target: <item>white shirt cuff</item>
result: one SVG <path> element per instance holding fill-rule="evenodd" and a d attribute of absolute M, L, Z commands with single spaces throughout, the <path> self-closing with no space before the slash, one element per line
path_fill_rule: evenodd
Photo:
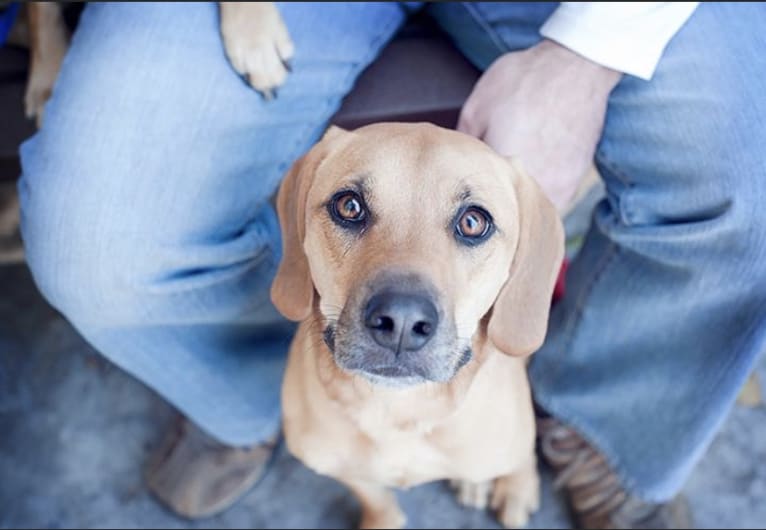
<path fill-rule="evenodd" d="M 693 13 L 700 2 L 563 2 L 539 30 L 542 36 L 554 41 L 600 65 L 647 80 L 651 78 L 667 44 Z"/>

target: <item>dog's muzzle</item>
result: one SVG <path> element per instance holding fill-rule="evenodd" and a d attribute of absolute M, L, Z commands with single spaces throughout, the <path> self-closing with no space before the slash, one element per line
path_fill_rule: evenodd
<path fill-rule="evenodd" d="M 443 311 L 437 290 L 427 280 L 416 274 L 394 273 L 388 271 L 379 275 L 358 289 L 346 304 L 339 320 L 325 330 L 324 339 L 340 367 L 364 376 L 374 382 L 399 386 L 425 382 L 448 381 L 463 364 L 464 351 L 469 344 L 462 344 L 457 340 L 455 327 Z"/>

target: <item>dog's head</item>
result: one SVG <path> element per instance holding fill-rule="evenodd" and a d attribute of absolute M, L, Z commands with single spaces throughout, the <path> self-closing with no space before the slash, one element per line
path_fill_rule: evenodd
<path fill-rule="evenodd" d="M 316 146 L 293 166 L 280 188 L 277 205 L 283 236 L 283 257 L 272 287 L 272 300 L 285 317 L 302 322 L 317 308 L 318 328 L 340 368 L 363 375 L 374 382 L 396 385 L 448 380 L 472 358 L 471 340 L 479 325 L 487 325 L 487 335 L 498 349 L 510 355 L 527 355 L 540 347 L 545 335 L 552 290 L 563 254 L 563 227 L 555 210 L 533 181 L 516 164 L 497 155 L 485 144 L 466 135 L 426 124 L 376 124 L 350 132 L 333 127 Z"/>

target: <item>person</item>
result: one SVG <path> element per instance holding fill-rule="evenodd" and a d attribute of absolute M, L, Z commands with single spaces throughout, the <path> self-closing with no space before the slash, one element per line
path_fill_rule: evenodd
<path fill-rule="evenodd" d="M 280 318 L 269 301 L 269 286 L 280 256 L 279 231 L 269 199 L 289 165 L 318 139 L 354 81 L 413 11 L 426 8 L 470 60 L 485 71 L 465 105 L 458 126 L 506 155 L 518 155 L 555 204 L 565 204 L 593 159 L 605 183 L 606 198 L 597 205 L 583 247 L 569 269 L 567 293 L 553 310 L 548 339 L 529 367 L 535 399 L 541 409 L 540 448 L 567 492 L 581 526 L 688 526 L 676 494 L 716 431 L 764 344 L 766 305 L 766 222 L 760 203 L 766 192 L 766 57 L 763 52 L 766 11 L 762 4 L 590 3 L 286 3 L 278 5 L 297 48 L 291 72 L 276 101 L 265 101 L 239 78 L 225 59 L 215 4 L 90 4 L 83 14 L 39 132 L 22 146 L 22 228 L 30 268 L 41 291 L 104 356 L 157 391 L 189 419 L 173 431 L 149 470 L 150 488 L 176 512 L 192 517 L 214 513 L 233 503 L 261 475 L 279 429 L 279 386 L 292 327 Z"/>

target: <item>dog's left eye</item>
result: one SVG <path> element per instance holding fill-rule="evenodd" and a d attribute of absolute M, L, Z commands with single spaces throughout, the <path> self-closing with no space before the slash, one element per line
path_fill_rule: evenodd
<path fill-rule="evenodd" d="M 462 242 L 470 245 L 474 245 L 484 241 L 491 235 L 493 228 L 493 223 L 490 214 L 483 209 L 477 206 L 471 206 L 466 208 L 458 214 L 455 224 L 455 236 Z"/>
<path fill-rule="evenodd" d="M 363 222 L 367 216 L 366 208 L 363 200 L 360 195 L 353 191 L 342 191 L 335 194 L 331 200 L 329 206 L 330 212 L 334 220 L 344 226 L 352 225 Z"/>

